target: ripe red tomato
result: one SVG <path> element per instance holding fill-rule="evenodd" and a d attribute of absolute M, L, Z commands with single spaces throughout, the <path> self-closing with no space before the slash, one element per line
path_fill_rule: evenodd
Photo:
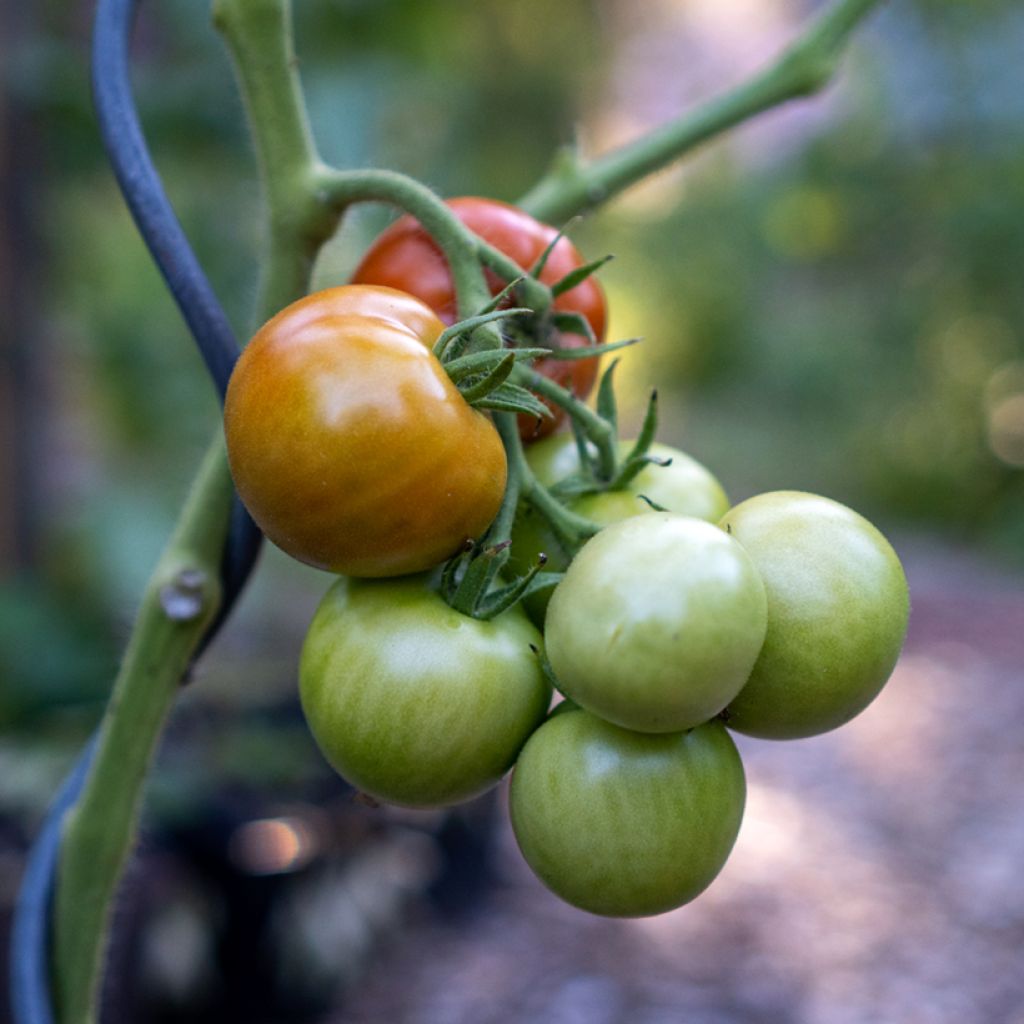
<path fill-rule="evenodd" d="M 290 555 L 319 568 L 358 577 L 396 576 L 421 571 L 438 564 L 488 527 L 502 503 L 507 471 L 504 449 L 492 422 L 466 403 L 430 349 L 444 326 L 428 308 L 407 294 L 383 287 L 343 286 L 312 294 L 289 306 L 260 329 L 241 356 L 230 381 L 225 402 L 225 430 L 232 475 L 241 498 L 267 536 Z"/>
<path fill-rule="evenodd" d="M 351 278 L 356 283 L 385 285 L 410 293 L 429 305 L 447 325 L 457 319 L 456 299 L 450 272 L 442 252 L 415 219 L 405 215 L 383 232 L 367 252 Z M 496 200 L 476 197 L 462 197 L 448 200 L 449 207 L 468 228 L 527 270 L 539 259 L 558 231 L 540 222 L 513 206 Z M 587 319 L 598 342 L 604 339 L 606 324 L 606 305 L 603 290 L 592 276 L 556 298 L 553 305 L 555 311 L 580 313 Z M 591 392 L 597 376 L 598 358 L 571 361 L 544 359 L 534 364 L 537 370 L 583 399 Z M 554 247 L 539 278 L 544 284 L 553 284 L 586 262 L 572 243 L 563 236 Z M 553 409 L 554 418 L 538 422 L 528 417 L 520 417 L 520 431 L 526 441 L 549 435 L 564 418 L 564 412 Z M 544 347 L 578 348 L 589 344 L 583 335 L 555 333 L 537 342 Z M 497 294 L 506 284 L 488 271 L 492 294 Z"/>

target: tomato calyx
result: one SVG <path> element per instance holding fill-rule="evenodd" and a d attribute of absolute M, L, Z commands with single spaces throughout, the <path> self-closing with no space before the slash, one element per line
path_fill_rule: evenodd
<path fill-rule="evenodd" d="M 552 586 L 563 574 L 542 572 L 548 558 L 542 554 L 526 572 L 510 582 L 495 586 L 509 559 L 511 543 L 511 529 L 519 499 L 519 478 L 514 471 L 509 477 L 503 504 L 493 524 L 481 540 L 467 543 L 462 550 L 448 561 L 441 572 L 438 589 L 442 597 L 452 608 L 472 618 L 484 620 L 492 619 L 540 588 Z"/>
<path fill-rule="evenodd" d="M 656 435 L 658 419 L 658 394 L 656 389 L 651 392 L 640 433 L 632 447 L 624 457 L 619 458 L 612 445 L 610 460 L 608 450 L 595 447 L 573 419 L 572 424 L 578 452 L 580 469 L 555 484 L 551 489 L 553 495 L 559 499 L 625 489 L 648 465 L 669 466 L 673 460 L 649 452 Z M 617 412 L 611 379 L 617 364 L 613 362 L 602 379 L 598 400 L 598 412 L 617 431 Z M 660 505 L 641 495 L 655 510 L 661 510 Z"/>
<path fill-rule="evenodd" d="M 510 283 L 480 314 L 463 319 L 445 329 L 434 344 L 433 351 L 466 401 L 476 408 L 515 413 L 550 421 L 554 417 L 550 406 L 536 397 L 531 389 L 509 379 L 517 364 L 527 365 L 539 359 L 555 358 L 568 362 L 590 358 L 634 344 L 639 339 L 630 339 L 608 344 L 593 344 L 571 348 L 557 348 L 530 346 L 535 329 L 524 325 L 536 323 L 538 315 L 528 307 L 493 308 L 515 283 Z M 481 343 L 479 328 L 500 324 L 500 347 L 494 347 L 493 334 L 488 332 Z M 554 318 L 579 318 L 592 338 L 593 334 L 584 318 L 575 313 L 559 314 Z M 568 400 L 572 406 L 578 400 L 570 394 Z M 557 396 L 551 400 L 556 405 L 561 404 Z"/>
<path fill-rule="evenodd" d="M 481 620 L 490 620 L 538 590 L 555 585 L 564 574 L 543 572 L 548 556 L 541 554 L 534 565 L 523 575 L 496 589 L 492 589 L 506 560 L 511 541 L 506 540 L 498 544 L 488 545 L 474 545 L 450 560 L 442 573 L 440 584 L 442 596 L 451 607 L 470 617 Z"/>

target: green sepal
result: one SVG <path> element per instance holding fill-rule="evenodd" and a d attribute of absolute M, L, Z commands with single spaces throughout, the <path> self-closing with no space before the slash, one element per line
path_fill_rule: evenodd
<path fill-rule="evenodd" d="M 556 312 L 551 317 L 551 324 L 564 333 L 580 334 L 584 336 L 592 346 L 597 346 L 597 339 L 589 322 L 582 314 L 575 312 Z"/>
<path fill-rule="evenodd" d="M 458 582 L 458 571 L 467 559 L 476 548 L 476 544 L 473 540 L 469 539 L 458 553 L 454 555 L 445 563 L 440 576 L 438 588 L 445 600 L 450 604 L 456 590 Z"/>
<path fill-rule="evenodd" d="M 581 470 L 592 476 L 594 471 L 594 463 L 590 452 L 589 443 L 586 434 L 581 425 L 575 417 L 570 417 L 570 422 Z"/>
<path fill-rule="evenodd" d="M 614 390 L 614 373 L 620 361 L 616 359 L 609 366 L 602 376 L 599 387 L 596 403 L 597 413 L 611 426 L 613 433 L 617 434 L 618 429 L 617 412 L 617 405 Z"/>
<path fill-rule="evenodd" d="M 531 276 L 538 278 L 543 271 L 554 249 L 564 236 L 565 237 L 569 227 L 580 219 L 578 216 L 570 219 L 568 223 L 558 231 L 535 262 L 529 272 Z"/>
<path fill-rule="evenodd" d="M 615 257 L 609 254 L 601 258 L 579 267 L 570 272 L 551 286 L 552 297 L 557 297 L 577 286 Z"/>
<path fill-rule="evenodd" d="M 472 617 L 479 617 L 478 609 L 494 578 L 508 559 L 510 541 L 505 541 L 500 544 L 478 550 L 461 556 L 465 564 L 465 570 L 455 584 L 454 591 L 449 602 L 456 610 Z"/>
<path fill-rule="evenodd" d="M 486 620 L 497 616 L 550 581 L 545 581 L 535 586 L 535 582 L 540 576 L 549 577 L 563 575 L 552 573 L 545 573 L 541 571 L 547 560 L 546 556 L 541 555 L 537 563 L 524 575 L 512 583 L 488 595 L 478 604 L 474 617 Z"/>
<path fill-rule="evenodd" d="M 569 348 L 553 348 L 548 350 L 548 354 L 552 357 L 567 361 L 583 359 L 601 355 L 631 346 L 640 342 L 641 338 L 637 337 L 610 343 L 598 344 Z M 568 333 L 581 333 L 574 330 Z"/>
<path fill-rule="evenodd" d="M 671 510 L 654 501 L 644 494 L 638 494 L 637 497 L 644 502 L 653 510 L 657 512 L 670 512 Z"/>
<path fill-rule="evenodd" d="M 611 485 L 613 487 L 623 487 L 633 479 L 648 465 L 654 463 L 665 465 L 665 460 L 659 460 L 648 455 L 648 451 L 654 440 L 658 421 L 658 393 L 655 388 L 650 396 L 641 430 L 632 448 L 620 465 Z"/>
<path fill-rule="evenodd" d="M 480 311 L 481 315 L 487 314 L 499 309 L 501 303 L 511 296 L 514 291 L 525 279 L 525 275 L 520 275 L 507 283 L 499 292 L 494 295 L 491 299 Z"/>
<path fill-rule="evenodd" d="M 459 321 L 444 330 L 435 341 L 433 348 L 433 354 L 443 362 L 454 357 L 449 355 L 449 348 L 455 339 L 466 336 L 479 327 L 492 322 L 523 314 L 531 314 L 533 310 L 523 307 L 512 307 L 510 308 L 484 313 Z"/>
<path fill-rule="evenodd" d="M 456 384 L 474 375 L 488 372 L 510 354 L 515 361 L 527 361 L 548 355 L 549 350 L 541 348 L 488 350 L 462 356 L 445 364 L 445 369 L 449 376 Z"/>
<path fill-rule="evenodd" d="M 551 410 L 526 389 L 513 384 L 503 383 L 484 397 L 473 401 L 474 407 L 492 409 L 497 411 L 521 413 L 532 416 L 544 418 L 552 418 Z"/>
<path fill-rule="evenodd" d="M 464 399 L 471 405 L 477 405 L 485 398 L 504 384 L 516 363 L 515 353 L 505 351 L 488 372 L 471 384 L 457 385 Z"/>

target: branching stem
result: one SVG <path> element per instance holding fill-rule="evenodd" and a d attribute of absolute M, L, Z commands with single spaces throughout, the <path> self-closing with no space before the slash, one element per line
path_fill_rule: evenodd
<path fill-rule="evenodd" d="M 790 45 L 771 66 L 732 90 L 627 145 L 588 162 L 572 149 L 561 150 L 549 171 L 517 204 L 534 216 L 547 223 L 562 223 L 572 216 L 600 204 L 671 163 L 705 141 L 769 109 L 793 99 L 814 95 L 824 89 L 836 72 L 847 39 L 857 26 L 882 0 L 841 0 L 818 17 L 800 38 Z"/>

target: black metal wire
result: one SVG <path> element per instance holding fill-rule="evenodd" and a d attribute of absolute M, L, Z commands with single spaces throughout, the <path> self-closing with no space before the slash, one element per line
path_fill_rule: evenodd
<path fill-rule="evenodd" d="M 127 205 L 198 346 L 222 401 L 239 348 L 226 316 L 196 258 L 168 200 L 145 143 L 132 95 L 129 73 L 129 45 L 139 0 L 99 0 L 94 27 L 92 57 L 92 82 L 101 135 Z M 55 1018 L 50 993 L 50 967 L 52 905 L 64 818 L 77 801 L 87 779 L 97 741 L 97 729 L 59 789 L 29 855 L 14 914 L 11 953 L 11 999 L 14 1024 L 53 1024 Z M 201 642 L 199 652 L 205 649 L 226 619 L 254 565 L 262 536 L 236 496 L 221 566 L 224 597 L 217 617 Z"/>
<path fill-rule="evenodd" d="M 64 780 L 45 818 L 28 858 L 16 905 L 11 935 L 11 999 L 14 1024 L 53 1024 L 54 1018 L 51 1001 L 49 979 L 50 922 L 54 884 L 58 863 L 60 839 L 64 817 L 77 800 L 91 765 L 97 738 L 95 734 L 83 750 L 72 770 Z"/>

